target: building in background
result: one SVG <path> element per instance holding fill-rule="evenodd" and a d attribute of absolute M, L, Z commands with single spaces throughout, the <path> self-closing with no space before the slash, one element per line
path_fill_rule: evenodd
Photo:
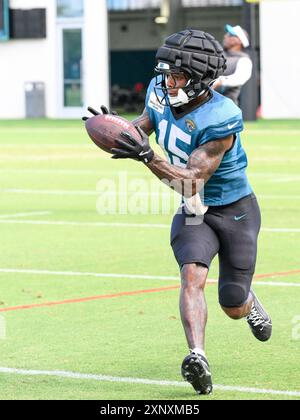
<path fill-rule="evenodd" d="M 158 48 L 167 36 L 184 28 L 197 28 L 213 34 L 221 43 L 224 35 L 224 26 L 229 22 L 233 25 L 242 24 L 244 20 L 244 4 L 242 0 L 109 0 L 108 4 L 110 8 L 110 23 L 109 27 L 110 35 L 111 83 L 113 87 L 112 94 L 112 106 L 120 110 L 124 109 L 123 104 L 126 103 L 125 111 L 141 111 L 144 105 L 141 95 L 137 96 L 133 90 L 137 82 L 147 87 L 149 82 L 154 75 L 154 69 L 155 55 Z M 257 91 L 256 100 L 251 102 L 251 112 L 247 109 L 249 96 L 247 94 L 247 101 L 243 102 L 244 113 L 247 119 L 255 119 L 258 106 L 258 97 L 259 85 L 256 72 L 250 86 L 250 92 Z M 258 53 L 259 45 L 259 10 L 257 5 L 253 4 L 250 8 L 254 10 L 255 32 L 257 36 L 253 37 L 253 47 Z"/>
<path fill-rule="evenodd" d="M 264 118 L 300 118 L 299 98 L 300 94 L 300 54 L 298 53 L 300 37 L 300 27 L 297 20 L 300 13 L 300 0 L 182 0 L 183 7 L 179 13 L 173 13 L 169 26 L 163 19 L 158 22 L 157 16 L 164 18 L 161 13 L 168 8 L 163 7 L 167 0 L 108 0 L 110 9 L 110 34 L 111 78 L 113 86 L 119 85 L 123 88 L 130 87 L 137 81 L 147 86 L 147 81 L 153 74 L 153 63 L 156 50 L 165 35 L 186 27 L 200 28 L 215 35 L 217 39 L 222 40 L 224 25 L 229 22 L 233 25 L 242 24 L 250 34 L 252 50 L 248 51 L 254 64 L 252 79 L 243 88 L 241 98 L 241 105 L 246 120 L 255 119 L 257 105 L 261 104 L 259 114 Z M 172 5 L 180 3 L 176 0 L 171 0 Z M 125 68 L 130 68 L 129 72 L 119 71 Z"/>
<path fill-rule="evenodd" d="M 269 0 L 261 2 L 260 6 L 261 18 L 260 22 L 261 44 L 261 91 L 262 117 L 270 119 L 276 119 L 291 118 L 300 119 L 300 56 L 299 52 L 300 34 L 299 15 L 300 17 L 300 0 Z"/>
<path fill-rule="evenodd" d="M 0 90 L 1 94 L 0 109 L 0 118 L 46 117 L 51 118 L 79 118 L 87 104 L 96 106 L 100 103 L 109 103 L 109 95 L 108 44 L 107 10 L 105 1 L 82 0 L 0 0 L 0 16 L 6 17 L 6 23 L 9 15 L 9 24 L 6 33 L 0 29 L 0 55 L 1 59 L 0 74 Z"/>
<path fill-rule="evenodd" d="M 106 0 L 37 0 L 0 0 L 0 89 L 1 95 L 0 118 L 46 117 L 51 118 L 80 118 L 88 104 L 96 108 L 101 104 L 119 106 L 127 111 L 139 112 L 142 107 L 146 87 L 153 76 L 153 68 L 156 51 L 166 36 L 183 28 L 199 28 L 215 35 L 217 39 L 222 40 L 224 25 L 229 22 L 233 25 L 249 23 L 246 28 L 251 35 L 252 59 L 257 63 L 252 79 L 243 89 L 241 104 L 247 120 L 252 118 L 260 101 L 263 118 L 300 118 L 300 108 L 297 103 L 299 94 L 300 57 L 297 53 L 300 36 L 300 28 L 296 20 L 300 10 L 300 0 Z M 288 76 L 283 71 L 283 62 L 289 62 Z M 285 82 L 286 76 L 292 88 L 292 95 Z M 289 43 L 285 41 L 286 37 L 281 34 L 288 34 Z"/>

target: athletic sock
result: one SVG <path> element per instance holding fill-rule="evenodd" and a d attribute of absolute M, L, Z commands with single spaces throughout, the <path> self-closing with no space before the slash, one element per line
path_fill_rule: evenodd
<path fill-rule="evenodd" d="M 195 349 L 190 349 L 191 353 L 193 353 L 204 357 L 205 359 L 206 357 L 206 355 L 204 350 L 200 348 L 193 348 Z"/>

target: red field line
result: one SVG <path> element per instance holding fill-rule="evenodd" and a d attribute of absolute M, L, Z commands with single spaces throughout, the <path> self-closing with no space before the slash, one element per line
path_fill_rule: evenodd
<path fill-rule="evenodd" d="M 23 310 L 41 307 L 46 307 L 85 302 L 97 300 L 114 298 L 126 296 L 132 296 L 142 294 L 155 293 L 162 292 L 179 289 L 181 285 L 174 285 L 176 286 L 171 286 L 160 288 L 141 290 L 136 291 L 115 293 L 116 294 L 102 295 L 89 297 L 73 299 L 65 300 L 61 301 L 47 302 L 39 304 L 33 304 L 10 307 L 0 309 L 0 313 L 14 311 Z M 298 274 L 300 273 L 300 270 L 292 270 L 294 271 L 283 272 L 279 272 L 257 275 L 253 276 L 256 279 L 270 278 L 276 276 L 284 276 Z M 208 280 L 206 284 L 215 284 L 218 282 L 215 280 Z"/>
<path fill-rule="evenodd" d="M 292 270 L 294 271 L 280 272 L 276 272 L 267 274 L 255 275 L 254 278 L 257 279 L 269 278 L 271 277 L 280 276 L 295 275 L 300 273 L 300 270 Z"/>
<path fill-rule="evenodd" d="M 118 293 L 106 295 L 102 295 L 82 298 L 72 299 L 60 301 L 48 302 L 43 303 L 39 304 L 32 304 L 19 306 L 11 307 L 0 309 L 0 312 L 5 312 L 30 309 L 41 307 L 45 307 L 61 305 L 74 303 L 78 303 L 96 300 L 107 299 L 126 296 L 130 296 L 142 294 L 162 292 L 177 289 L 181 286 L 177 285 L 176 286 L 172 286 L 161 288 L 152 289 Z"/>

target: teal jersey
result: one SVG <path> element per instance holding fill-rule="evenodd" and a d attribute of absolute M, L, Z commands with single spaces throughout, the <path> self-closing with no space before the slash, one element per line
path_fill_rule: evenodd
<path fill-rule="evenodd" d="M 219 167 L 206 184 L 204 188 L 204 204 L 208 206 L 218 206 L 230 204 L 252 193 L 251 187 L 246 176 L 246 169 L 248 165 L 247 157 L 241 143 L 240 134 L 243 130 L 242 111 L 229 99 L 212 90 L 210 100 L 185 115 L 175 117 L 170 107 L 161 105 L 157 99 L 154 89 L 155 85 L 155 79 L 153 79 L 149 86 L 146 99 L 146 108 L 155 130 L 157 143 L 161 146 L 170 164 L 182 167 L 186 167 L 189 157 L 193 151 L 206 143 L 233 135 L 235 136 L 234 146 L 225 155 Z"/>

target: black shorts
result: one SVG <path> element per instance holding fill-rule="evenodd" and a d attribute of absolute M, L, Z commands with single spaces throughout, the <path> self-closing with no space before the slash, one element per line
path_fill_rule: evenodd
<path fill-rule="evenodd" d="M 248 298 L 256 265 L 257 251 L 257 240 L 261 225 L 261 219 L 260 210 L 255 195 L 253 194 L 227 206 L 210 207 L 200 223 L 195 220 L 199 217 L 187 215 L 182 209 L 175 215 L 172 226 L 171 235 L 171 244 L 176 259 L 181 269 L 185 264 L 196 263 L 204 265 L 209 268 L 214 257 L 218 254 L 219 258 L 219 300 L 221 305 L 225 307 L 238 307 L 243 305 Z"/>

